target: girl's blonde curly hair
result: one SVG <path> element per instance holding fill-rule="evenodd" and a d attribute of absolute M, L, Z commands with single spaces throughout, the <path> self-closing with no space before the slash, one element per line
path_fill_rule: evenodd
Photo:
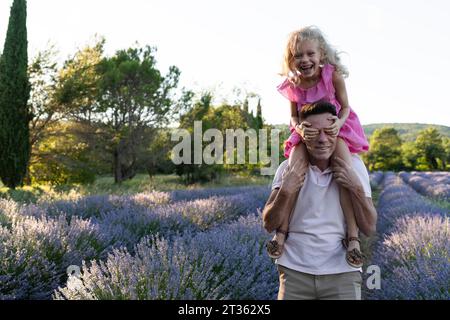
<path fill-rule="evenodd" d="M 349 74 L 347 68 L 342 64 L 339 56 L 339 52 L 329 44 L 322 32 L 315 26 L 308 26 L 293 32 L 289 36 L 287 45 L 285 51 L 281 75 L 286 76 L 297 85 L 300 79 L 299 78 L 298 71 L 294 64 L 294 56 L 297 50 L 297 47 L 300 42 L 306 40 L 317 40 L 322 54 L 322 59 L 321 63 L 328 63 L 334 66 L 337 72 L 338 72 L 344 77 L 348 77 Z"/>

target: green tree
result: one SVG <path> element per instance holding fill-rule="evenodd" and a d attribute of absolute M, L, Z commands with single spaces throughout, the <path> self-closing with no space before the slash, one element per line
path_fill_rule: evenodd
<path fill-rule="evenodd" d="M 23 185 L 23 181 L 27 171 L 30 154 L 30 146 L 29 123 L 32 117 L 28 108 L 27 102 L 29 98 L 30 86 L 27 73 L 28 57 L 27 49 L 26 6 L 26 0 L 14 0 L 10 13 L 8 28 L 3 51 L 0 61 L 0 177 L 5 185 L 13 189 L 19 186 Z"/>
<path fill-rule="evenodd" d="M 172 144 L 170 140 L 170 130 L 163 128 L 162 129 L 154 130 L 150 133 L 153 137 L 152 141 L 146 145 L 143 145 L 139 154 L 140 154 L 138 167 L 141 169 L 146 171 L 151 179 L 153 179 L 154 175 L 159 172 L 167 174 L 174 172 L 174 165 L 170 158 L 170 153 L 172 148 Z"/>
<path fill-rule="evenodd" d="M 402 168 L 401 147 L 402 142 L 397 131 L 393 128 L 385 127 L 380 129 L 376 129 L 370 139 L 370 150 L 363 156 L 370 170 L 399 170 Z"/>
<path fill-rule="evenodd" d="M 261 104 L 261 100 L 260 98 L 258 99 L 257 110 L 255 122 L 255 129 L 262 129 L 263 127 L 262 109 Z"/>
<path fill-rule="evenodd" d="M 76 132 L 83 130 L 82 128 L 75 129 L 79 124 L 66 121 L 60 121 L 51 123 L 45 127 L 42 138 L 37 141 L 34 147 L 35 151 L 34 161 L 30 164 L 30 173 L 31 183 L 36 184 L 48 183 L 54 185 L 58 185 L 76 183 L 90 183 L 94 181 L 96 172 L 99 164 L 93 161 L 94 156 L 86 143 L 80 140 Z M 83 128 L 88 131 L 90 128 Z"/>
<path fill-rule="evenodd" d="M 201 121 L 202 125 L 202 132 L 204 133 L 209 129 L 217 129 L 221 133 L 224 157 L 220 160 L 224 163 L 212 164 L 207 164 L 203 163 L 199 164 L 193 163 L 194 143 L 191 138 L 191 163 L 183 163 L 176 166 L 175 169 L 176 173 L 183 177 L 186 183 L 193 183 L 199 181 L 208 181 L 218 177 L 223 171 L 232 172 L 250 172 L 260 167 L 259 163 L 251 164 L 250 161 L 251 155 L 257 159 L 257 145 L 252 149 L 255 153 L 250 155 L 250 141 L 252 138 L 256 145 L 258 137 L 258 129 L 262 128 L 262 119 L 260 116 L 260 122 L 248 114 L 248 98 L 247 96 L 241 105 L 232 105 L 225 103 L 218 106 L 212 106 L 213 96 L 210 92 L 205 92 L 180 119 L 180 128 L 188 130 L 193 138 L 194 124 L 195 121 Z M 235 163 L 241 159 L 236 157 L 239 148 L 238 145 L 243 146 L 241 139 L 234 138 L 233 147 L 233 164 L 227 163 L 227 149 L 227 130 L 233 130 L 234 134 L 240 132 L 246 135 L 245 142 L 245 146 L 241 148 L 245 155 L 245 163 Z M 214 144 L 215 141 L 202 141 L 202 151 L 210 144 Z M 247 129 L 253 130 L 247 136 Z"/>
<path fill-rule="evenodd" d="M 180 72 L 176 67 L 172 66 L 164 77 L 156 67 L 155 49 L 148 46 L 141 48 L 137 47 L 117 51 L 113 57 L 102 57 L 104 40 L 100 40 L 94 47 L 87 47 L 66 64 L 62 73 L 59 93 L 60 101 L 66 105 L 70 111 L 71 117 L 76 121 L 89 124 L 93 129 L 83 135 L 90 145 L 94 146 L 110 157 L 116 184 L 134 177 L 138 168 L 140 152 L 143 144 L 147 145 L 152 138 L 149 129 L 157 129 L 166 126 L 185 101 L 182 96 L 177 103 L 173 91 L 177 86 Z"/>
<path fill-rule="evenodd" d="M 448 137 L 443 137 L 442 139 L 444 151 L 445 156 L 444 159 L 444 170 L 446 170 L 448 169 L 447 166 L 450 165 L 450 138 Z"/>
<path fill-rule="evenodd" d="M 443 145 L 442 136 L 436 128 L 427 128 L 421 131 L 420 131 L 415 142 L 415 145 L 419 154 L 421 155 L 422 161 L 427 165 L 429 169 L 434 170 L 438 170 L 440 166 L 439 165 L 438 160 L 444 162 L 445 162 L 445 150 Z"/>
<path fill-rule="evenodd" d="M 248 129 L 251 126 L 246 122 L 244 113 L 240 108 L 236 106 L 232 106 L 225 104 L 209 109 L 209 111 L 202 120 L 207 122 L 206 128 L 215 128 L 219 130 L 224 134 L 226 129 L 236 129 L 241 128 L 244 130 Z"/>
<path fill-rule="evenodd" d="M 182 114 L 180 117 L 180 128 L 183 128 L 193 132 L 193 127 L 194 121 L 200 121 L 207 116 L 210 111 L 212 107 L 213 93 L 206 91 L 201 94 L 200 99 L 189 108 L 186 113 Z"/>
<path fill-rule="evenodd" d="M 57 115 L 59 105 L 55 101 L 54 97 L 56 85 L 57 71 L 58 72 L 56 58 L 57 52 L 54 46 L 52 44 L 47 48 L 38 52 L 31 62 L 28 67 L 29 80 L 31 85 L 31 90 L 28 105 L 33 117 L 30 123 L 30 142 L 31 146 L 41 139 L 46 127 L 54 123 L 58 120 Z"/>
<path fill-rule="evenodd" d="M 146 127 L 159 128 L 168 123 L 170 114 L 173 110 L 174 105 L 171 99 L 171 91 L 177 86 L 180 72 L 176 67 L 170 67 L 167 75 L 163 76 L 157 68 L 153 48 L 148 46 L 144 48 L 133 48 L 118 51 L 114 57 L 104 58 L 98 66 L 98 71 L 100 75 L 99 87 L 98 112 L 102 117 L 96 121 L 106 124 L 108 130 L 101 133 L 108 136 L 109 145 L 113 159 L 115 182 L 119 182 L 132 178 L 135 174 L 139 155 L 137 147 L 142 145 L 150 137 L 144 134 Z"/>
<path fill-rule="evenodd" d="M 89 161 L 88 165 L 96 167 L 96 171 L 101 174 L 111 173 L 112 161 L 108 147 L 108 142 L 104 135 L 98 135 L 95 133 L 106 131 L 106 125 L 94 121 L 99 93 L 99 87 L 98 83 L 100 79 L 97 69 L 98 64 L 103 60 L 105 39 L 97 36 L 92 42 L 79 50 L 71 57 L 65 61 L 63 66 L 58 72 L 54 97 L 55 103 L 58 105 L 59 111 L 64 118 L 69 119 L 72 125 L 66 127 L 66 132 L 76 137 L 79 143 L 83 143 L 90 151 Z M 70 150 L 66 150 L 64 154 L 69 154 Z M 53 151 L 56 153 L 60 151 L 59 149 Z M 53 131 L 50 131 L 50 135 L 53 135 Z M 63 159 L 66 157 L 61 157 L 58 159 Z M 109 169 L 105 173 L 105 168 Z"/>
<path fill-rule="evenodd" d="M 208 165 L 203 163 L 199 164 L 194 163 L 194 121 L 202 121 L 202 130 L 203 132 L 208 129 L 213 127 L 207 119 L 211 113 L 213 109 L 212 105 L 213 95 L 211 92 L 202 92 L 200 98 L 195 103 L 191 103 L 191 107 L 186 112 L 180 116 L 180 128 L 188 130 L 192 138 L 190 146 L 191 158 L 189 163 L 182 163 L 175 166 L 175 173 L 183 178 L 184 182 L 187 184 L 203 181 L 210 181 L 217 177 L 220 167 L 216 165 Z M 202 151 L 206 143 L 202 141 Z"/>
<path fill-rule="evenodd" d="M 234 148 L 233 152 L 234 164 L 227 164 L 226 144 L 227 134 L 227 129 L 232 130 L 236 133 L 239 128 L 245 133 L 249 129 L 253 129 L 253 123 L 249 123 L 245 112 L 238 106 L 233 106 L 226 104 L 224 104 L 211 109 L 204 121 L 207 128 L 215 128 L 219 130 L 223 137 L 223 144 L 224 164 L 219 166 L 221 170 L 233 171 L 235 172 L 245 170 L 250 168 L 249 163 L 250 158 L 249 151 L 249 139 L 246 139 L 243 150 L 245 157 L 245 163 L 243 164 L 238 163 L 239 159 L 237 158 L 238 150 L 237 144 L 239 143 L 237 138 L 233 144 Z"/>
<path fill-rule="evenodd" d="M 100 76 L 97 71 L 97 67 L 103 58 L 104 51 L 105 39 L 100 37 L 96 37 L 93 44 L 89 44 L 75 53 L 72 57 L 65 61 L 63 66 L 59 72 L 57 79 L 55 98 L 62 110 L 61 111 L 71 119 L 83 123 L 89 124 L 97 106 L 97 98 L 99 94 L 98 82 L 100 81 Z"/>
<path fill-rule="evenodd" d="M 39 162 L 41 158 L 39 153 L 40 149 L 35 146 L 44 139 L 47 132 L 46 128 L 57 122 L 62 115 L 58 109 L 59 105 L 55 101 L 54 96 L 56 83 L 57 69 L 56 56 L 57 52 L 52 44 L 48 48 L 38 52 L 29 65 L 28 70 L 29 79 L 31 86 L 30 97 L 28 101 L 28 106 L 33 116 L 30 122 L 30 141 L 31 153 L 29 166 L 33 166 Z M 32 181 L 29 169 L 24 182 L 29 185 Z"/>
<path fill-rule="evenodd" d="M 247 115 L 249 112 L 249 103 L 248 98 L 245 98 L 243 105 L 243 110 Z"/>
<path fill-rule="evenodd" d="M 405 167 L 405 169 L 412 170 L 416 170 L 420 156 L 420 155 L 417 149 L 414 141 L 407 141 L 409 142 L 404 142 L 401 148 L 401 150 L 402 160 Z"/>

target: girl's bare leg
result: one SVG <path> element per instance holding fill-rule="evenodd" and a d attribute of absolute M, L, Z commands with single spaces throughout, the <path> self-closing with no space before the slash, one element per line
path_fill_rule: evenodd
<path fill-rule="evenodd" d="M 347 227 L 347 239 L 358 238 L 358 231 L 359 231 L 357 226 L 351 199 L 349 191 L 341 186 L 339 187 L 340 195 L 340 201 Z M 334 155 L 340 158 L 345 161 L 348 165 L 352 166 L 351 154 L 346 143 L 342 139 L 338 138 L 336 148 Z M 347 252 L 351 252 L 355 249 L 360 252 L 360 245 L 357 240 L 353 240 L 348 242 Z M 362 263 L 362 259 L 355 256 L 351 254 L 350 256 L 347 256 L 347 260 L 354 265 L 359 265 Z"/>
<path fill-rule="evenodd" d="M 290 208 L 288 214 L 281 219 L 281 223 L 277 230 L 276 234 L 270 243 L 272 243 L 272 246 L 268 247 L 269 254 L 272 258 L 276 258 L 280 257 L 283 251 L 283 247 L 288 233 L 289 222 L 293 212 L 294 208 Z M 301 142 L 294 147 L 291 151 L 288 162 L 291 168 L 298 160 L 305 165 L 301 165 L 301 170 L 300 174 L 305 174 L 308 167 L 309 161 L 305 145 Z M 274 245 L 275 241 L 277 243 Z M 295 208 L 295 201 L 294 206 Z"/>

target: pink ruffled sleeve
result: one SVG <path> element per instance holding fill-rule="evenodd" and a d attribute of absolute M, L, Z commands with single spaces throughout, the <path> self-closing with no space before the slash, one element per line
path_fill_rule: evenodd
<path fill-rule="evenodd" d="M 277 86 L 277 91 L 281 94 L 287 99 L 292 102 L 298 102 L 298 90 L 292 82 L 291 82 L 286 78 L 281 84 Z"/>

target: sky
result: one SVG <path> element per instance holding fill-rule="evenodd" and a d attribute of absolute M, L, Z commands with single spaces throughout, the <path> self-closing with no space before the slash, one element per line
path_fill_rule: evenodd
<path fill-rule="evenodd" d="M 95 33 L 106 38 L 106 54 L 111 55 L 117 50 L 128 48 L 134 44 L 156 46 L 158 67 L 164 74 L 172 64 L 181 70 L 180 85 L 195 91 L 214 90 L 218 100 L 234 100 L 233 88 L 239 88 L 244 92 L 256 92 L 261 98 L 263 118 L 269 124 L 288 124 L 290 115 L 289 102 L 277 92 L 276 87 L 283 80 L 279 75 L 284 47 L 289 33 L 306 25 L 316 25 L 323 31 L 330 43 L 343 52 L 342 59 L 350 73 L 346 83 L 350 105 L 359 117 L 362 124 L 383 123 L 420 123 L 450 125 L 450 23 L 450 0 L 323 0 L 319 1 L 263 0 L 80 0 L 28 0 L 28 23 L 29 59 L 52 42 L 59 50 L 59 58 L 61 62 L 94 39 Z M 12 0 L 0 0 L 0 51 L 3 47 Z M 250 108 L 255 108 L 256 99 L 250 101 Z"/>

